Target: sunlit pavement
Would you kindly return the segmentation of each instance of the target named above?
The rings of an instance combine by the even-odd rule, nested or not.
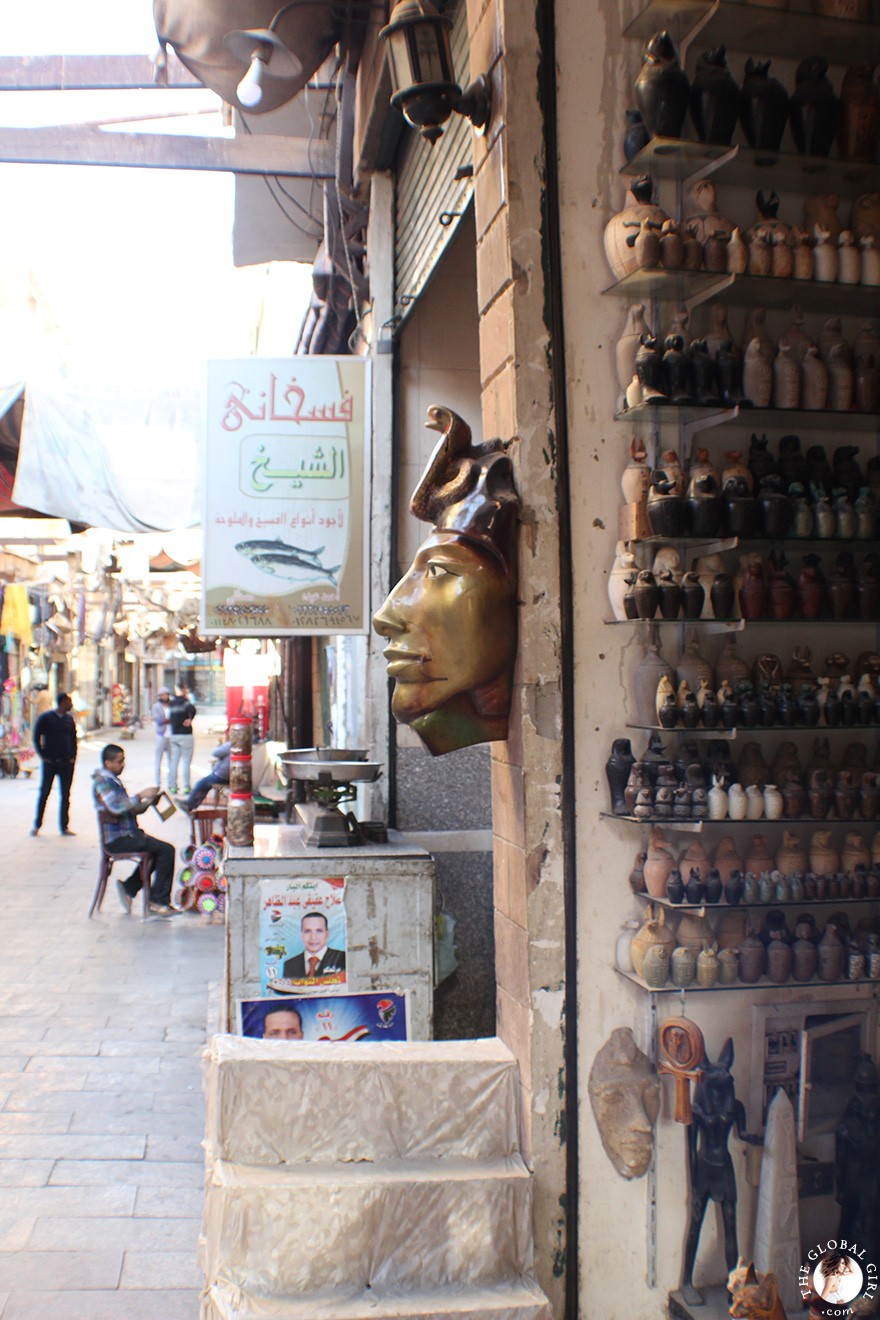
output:
[[[54,787],[39,838],[29,838],[39,786],[38,770],[28,779],[0,779],[0,1245],[0,1315],[3,1320],[196,1320],[200,1279],[196,1255],[203,1182],[200,1053],[205,1037],[209,986],[222,978],[223,930],[221,922],[190,913],[141,922],[139,899],[128,916],[119,904],[113,877],[127,875],[127,863],[116,864],[100,914],[86,919],[97,877],[96,826],[90,798],[90,779],[106,737],[82,742],[73,788],[70,826],[76,838],[60,837]],[[148,727],[126,742],[125,784],[133,792],[153,782],[153,733]],[[189,841],[189,826],[182,812],[163,822],[150,810],[142,819],[145,829],[182,847]],[[209,751],[220,739],[197,729],[193,779],[209,770]]]

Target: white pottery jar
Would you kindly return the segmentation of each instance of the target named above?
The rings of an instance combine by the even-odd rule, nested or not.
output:
[[[735,782],[728,791],[728,817],[732,820],[746,820],[747,806],[746,793],[741,784]]]
[[[850,230],[842,230],[838,240],[838,281],[845,284],[859,284],[861,275],[861,254],[855,243],[854,236]]]
[[[833,282],[837,280],[839,267],[839,255],[836,247],[829,232],[822,229],[817,225],[815,231],[816,242],[814,249],[814,279],[819,282]]]
[[[875,244],[875,240],[870,236],[860,240],[861,251],[860,278],[861,284],[871,286],[880,286],[880,251]]]
[[[608,578],[608,596],[614,618],[619,621],[625,620],[626,616],[624,605],[624,597],[628,588],[627,577],[638,571],[636,557],[628,547],[627,542],[619,541],[616,548],[616,557]]]
[[[756,785],[749,785],[746,789],[745,793],[746,799],[746,819],[752,821],[762,819],[764,814],[764,796],[762,790]]]
[[[776,785],[769,784],[764,787],[763,798],[764,814],[768,820],[778,820],[783,816],[784,802],[783,796]]]
[[[616,965],[621,972],[630,973],[634,970],[632,960],[631,949],[632,939],[640,927],[639,919],[629,919],[623,925],[616,942]]]
[[[710,819],[714,821],[726,819],[728,812],[728,793],[717,778],[713,776],[713,784],[707,795]]]

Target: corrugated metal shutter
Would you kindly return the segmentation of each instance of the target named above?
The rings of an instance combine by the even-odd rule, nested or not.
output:
[[[404,319],[425,287],[448,245],[453,239],[472,195],[472,178],[455,179],[456,172],[460,166],[472,166],[472,125],[463,115],[453,114],[444,127],[443,135],[432,148],[414,129],[409,129],[401,150],[396,175],[395,290],[395,311]],[[466,5],[460,2],[453,17],[454,25],[451,35],[454,69],[460,86],[465,87],[470,82]],[[455,217],[447,225],[441,224],[440,215]]]

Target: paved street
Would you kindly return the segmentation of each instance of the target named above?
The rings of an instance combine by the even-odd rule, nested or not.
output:
[[[82,742],[72,797],[71,824],[77,838],[60,838],[54,787],[39,838],[30,838],[40,775],[0,780],[0,934],[0,1318],[12,1320],[197,1320],[200,1277],[196,1257],[203,1180],[200,1052],[205,1036],[209,986],[222,980],[222,922],[190,914],[141,922],[139,899],[129,917],[121,910],[112,877],[101,912],[88,922],[87,914],[97,877],[96,825],[90,801],[90,774],[98,764],[103,738]],[[126,743],[125,782],[132,792],[153,782],[153,732],[148,728]],[[189,839],[188,821],[180,812],[165,824],[151,810],[142,818],[146,829],[182,847]],[[209,770],[209,751],[220,739],[198,731],[192,779]],[[113,875],[126,876],[127,864],[119,863]]]

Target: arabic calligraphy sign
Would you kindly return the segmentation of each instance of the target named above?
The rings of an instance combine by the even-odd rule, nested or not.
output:
[[[203,564],[203,631],[214,636],[267,636],[366,633],[369,627],[368,571],[369,363],[362,358],[318,356],[273,360],[260,358],[209,363],[207,409],[205,545]]]

